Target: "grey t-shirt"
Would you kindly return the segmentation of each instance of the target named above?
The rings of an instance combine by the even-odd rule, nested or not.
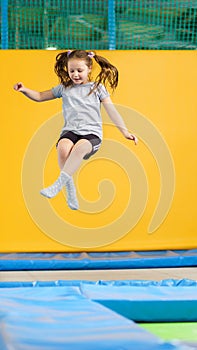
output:
[[[66,88],[61,84],[51,89],[53,94],[57,98],[62,98],[64,125],[62,131],[72,131],[78,135],[93,134],[97,135],[102,140],[102,121],[100,109],[101,101],[105,98],[109,96],[109,94],[103,85],[101,83],[98,87],[94,92],[89,95],[90,90],[93,88],[94,82],[89,82],[86,84],[75,85]]]

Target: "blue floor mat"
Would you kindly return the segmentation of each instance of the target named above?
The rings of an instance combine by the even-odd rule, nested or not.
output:
[[[191,250],[176,250],[136,252],[104,252],[100,253],[96,252],[92,253],[27,253],[18,253],[0,254],[0,271],[25,270],[66,270],[109,269],[128,269],[155,268],[182,267],[197,266],[197,249]]]
[[[54,281],[10,282],[0,282],[0,296],[4,294],[3,290],[5,289],[8,295],[12,294],[12,290],[15,290],[15,294],[18,295],[18,289],[23,291],[24,295],[25,288],[33,293],[43,293],[44,288],[51,288],[55,293],[55,288],[67,288],[67,291],[72,290],[79,290],[81,296],[87,299],[98,303],[133,321],[142,322],[193,322],[197,321],[197,281],[185,279],[181,280],[169,280],[157,281],[100,281],[96,282],[90,281]],[[34,288],[38,292],[33,292]]]
[[[0,350],[71,350],[129,350],[133,349],[142,350],[182,350],[182,347],[166,342],[161,341],[159,338],[146,331],[132,321],[127,319],[103,306],[88,299],[81,291],[81,287],[61,286],[63,287],[25,288],[13,288],[9,289],[5,288],[0,290]]]

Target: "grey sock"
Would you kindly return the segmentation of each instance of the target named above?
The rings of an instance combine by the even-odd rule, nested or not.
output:
[[[75,186],[73,180],[71,176],[68,181],[67,181],[65,185],[67,194],[67,202],[69,207],[73,210],[77,210],[79,207],[78,201],[77,199]]]
[[[41,190],[40,193],[44,196],[48,198],[52,198],[54,197],[60,192],[62,188],[70,178],[70,176],[64,172],[61,172],[60,175],[56,181],[50,186]]]

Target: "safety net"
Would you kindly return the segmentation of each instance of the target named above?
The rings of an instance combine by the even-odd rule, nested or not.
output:
[[[195,50],[197,47],[197,0],[91,0],[1,0],[1,49],[75,49],[91,49],[112,50],[116,49],[121,50],[154,49],[176,49]]]

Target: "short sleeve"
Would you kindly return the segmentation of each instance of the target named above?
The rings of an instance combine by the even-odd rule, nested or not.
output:
[[[58,86],[57,84],[57,86],[52,88],[51,90],[53,94],[56,98],[61,98],[62,97],[63,87],[60,83]]]
[[[98,94],[100,101],[101,101],[107,97],[111,96],[110,95],[106,89],[104,85],[100,84],[97,89]]]

